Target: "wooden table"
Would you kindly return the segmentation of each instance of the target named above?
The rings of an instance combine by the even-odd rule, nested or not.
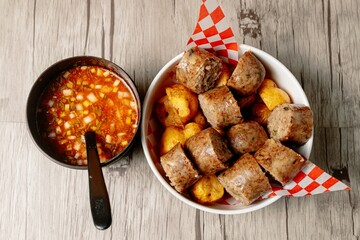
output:
[[[0,239],[334,239],[359,240],[360,232],[360,14],[360,2],[356,0],[333,1],[283,0],[272,1],[248,0],[234,0],[220,1],[239,43],[244,43],[260,48],[277,58],[289,68],[304,88],[314,112],[315,128],[315,141],[311,159],[326,171],[339,177],[352,187],[352,191],[343,191],[302,198],[283,198],[265,209],[242,215],[229,216],[210,214],[194,209],[174,198],[158,181],[152,173],[146,161],[139,140],[129,159],[115,164],[104,169],[113,212],[113,225],[105,231],[97,231],[93,225],[89,207],[87,172],[68,169],[55,164],[42,155],[32,142],[27,131],[25,116],[26,99],[32,85],[41,72],[58,60],[77,55],[91,55],[104,57],[124,67],[135,80],[143,97],[154,76],[166,62],[183,50],[196,22],[201,1],[139,0],[60,1],[35,0],[21,1],[0,0],[0,72],[1,76],[0,101],[1,162],[0,169]]]

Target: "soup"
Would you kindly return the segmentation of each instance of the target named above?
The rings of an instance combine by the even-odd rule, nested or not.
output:
[[[86,154],[86,148],[84,134],[88,131],[94,131],[96,135],[97,146],[99,157],[101,162],[106,162],[118,154],[127,147],[136,132],[138,125],[138,112],[137,103],[133,94],[123,79],[114,73],[106,69],[95,66],[80,66],[71,69],[63,73],[48,85],[40,99],[37,114],[37,120],[38,128],[43,138],[49,145],[51,149],[62,156],[65,162],[75,165],[87,165]]]

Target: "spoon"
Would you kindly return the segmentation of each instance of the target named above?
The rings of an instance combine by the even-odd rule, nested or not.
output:
[[[90,205],[92,214],[93,221],[96,228],[100,230],[104,230],[108,228],[111,224],[112,220],[110,203],[109,198],[102,171],[98,154],[96,143],[96,136],[95,132],[90,131],[85,133],[85,136],[87,155],[89,182]]]

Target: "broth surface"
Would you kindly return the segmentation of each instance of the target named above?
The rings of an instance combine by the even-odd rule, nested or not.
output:
[[[90,130],[96,133],[97,148],[101,162],[106,162],[118,154],[129,144],[135,133],[138,126],[138,112],[136,100],[132,92],[126,84],[124,80],[114,73],[106,69],[95,66],[80,66],[71,69],[61,74],[55,81],[51,82],[42,95],[38,107],[37,118],[38,128],[44,140],[48,142],[51,148],[63,157],[65,162],[75,165],[87,165],[86,154],[86,148],[84,136],[85,132]]]

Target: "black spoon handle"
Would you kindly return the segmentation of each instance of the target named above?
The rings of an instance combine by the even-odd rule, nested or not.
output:
[[[108,228],[111,224],[112,220],[111,213],[111,209],[110,205],[109,198],[100,164],[99,158],[96,145],[96,136],[94,132],[86,132],[85,135],[87,154],[89,181],[90,205],[94,224],[97,229],[103,230]]]

